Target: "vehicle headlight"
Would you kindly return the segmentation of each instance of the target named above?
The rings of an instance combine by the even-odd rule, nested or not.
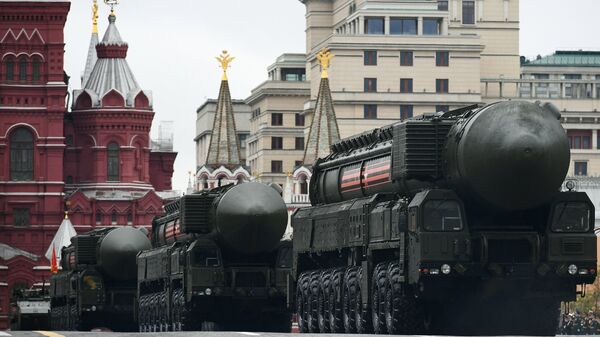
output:
[[[212,290],[209,288],[208,287],[205,291],[205,294],[209,296],[212,294]]]
[[[447,264],[443,264],[441,267],[441,272],[446,275],[448,275],[451,271],[451,267]]]
[[[578,267],[576,265],[572,264],[568,266],[568,271],[570,275],[575,275],[577,273],[578,269]]]

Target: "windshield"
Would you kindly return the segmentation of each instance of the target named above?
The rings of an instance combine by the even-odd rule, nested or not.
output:
[[[462,230],[462,224],[459,204],[453,200],[431,200],[426,202],[423,208],[424,219],[423,224],[426,231],[458,231]]]
[[[218,252],[216,248],[217,247],[197,246],[193,251],[194,262],[195,266],[202,267],[217,267],[220,265],[219,260]]]
[[[589,228],[590,210],[587,204],[582,202],[562,202],[555,205],[552,223],[552,232],[587,232]]]

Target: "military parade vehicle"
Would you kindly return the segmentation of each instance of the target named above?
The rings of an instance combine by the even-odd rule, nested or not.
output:
[[[264,184],[251,182],[235,185],[229,185],[184,196],[178,200],[165,206],[166,215],[154,218],[152,226],[152,249],[143,250],[137,257],[138,274],[139,326],[140,331],[217,330],[221,329],[274,331],[289,332],[291,328],[290,313],[285,299],[290,285],[291,257],[291,240],[282,240],[288,221],[286,205],[276,190]]]
[[[567,182],[568,191],[559,191],[569,168],[570,158],[569,141],[560,122],[560,112],[553,106],[514,101],[420,116],[342,140],[331,147],[331,154],[315,162],[309,190],[312,207],[297,210],[292,216],[293,236],[293,273],[296,284],[289,301],[294,301],[301,332],[416,334],[420,333],[554,335],[557,327],[560,301],[573,301],[596,277],[596,237],[594,233],[594,206],[586,194],[573,191],[573,182]]]
[[[43,288],[32,288],[30,289],[20,289],[16,290],[11,301],[9,316],[11,330],[47,330],[49,326],[50,298],[47,289]]]
[[[93,328],[105,328],[117,331],[137,331],[137,281],[136,255],[142,250],[152,248],[146,230],[129,227],[108,227],[72,237],[72,244],[62,249],[61,271],[51,277],[50,293],[51,297],[51,328],[55,330],[89,330]]]

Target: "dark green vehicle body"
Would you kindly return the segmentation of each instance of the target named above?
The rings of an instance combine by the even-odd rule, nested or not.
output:
[[[334,144],[331,155],[314,164],[310,191],[313,207],[297,210],[292,217],[294,254],[293,265],[296,288],[289,296],[295,302],[301,332],[387,333],[394,334],[508,334],[555,335],[560,301],[572,301],[596,276],[596,237],[594,233],[594,205],[585,193],[559,190],[569,165],[568,141],[553,108],[522,102],[503,102],[479,109],[473,108],[418,118],[378,129]]]
[[[63,248],[61,263],[62,269],[59,273],[52,275],[50,282],[51,310],[50,315],[51,329],[60,331],[71,330],[89,330],[95,328],[108,328],[114,331],[137,331],[137,290],[135,257],[139,251],[150,248],[150,242],[144,231],[130,227],[111,227],[96,230],[73,237],[71,246]]]
[[[237,330],[290,331],[291,323],[286,297],[291,280],[291,240],[282,240],[287,223],[287,212],[281,196],[272,188],[258,183],[245,183],[238,185],[231,185],[183,197],[179,200],[166,206],[166,215],[155,219],[153,223],[153,248],[140,253],[137,258],[138,282],[138,295],[140,299],[140,331],[202,330],[232,329]]]

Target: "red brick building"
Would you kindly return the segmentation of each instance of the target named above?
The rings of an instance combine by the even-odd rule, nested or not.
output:
[[[67,113],[68,78],[63,69],[64,40],[63,32],[70,6],[68,1],[55,0],[19,1],[0,0],[0,330],[7,327],[7,310],[12,289],[40,284],[49,278],[49,263],[44,254],[63,218],[65,201],[69,201],[70,218],[78,233],[100,226],[126,225],[149,226],[153,216],[161,212],[165,199],[171,197],[171,179],[176,153],[169,150],[153,151],[150,145],[150,129],[154,115],[151,92],[141,89],[126,61],[128,45],[122,41],[112,15],[104,39],[98,43],[92,36],[90,54],[97,53],[97,57],[88,57],[84,89],[73,92],[72,111]]]

